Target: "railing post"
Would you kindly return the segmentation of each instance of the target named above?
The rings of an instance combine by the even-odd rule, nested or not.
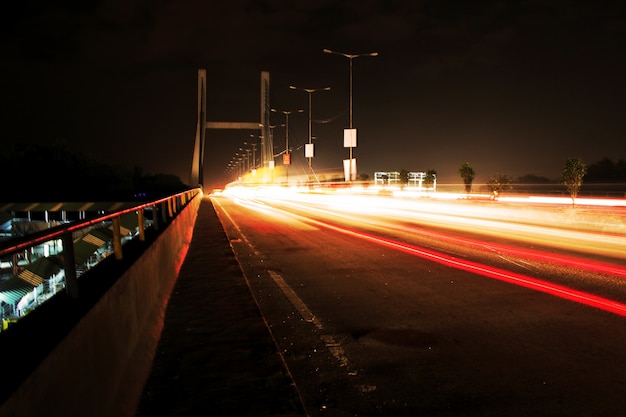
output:
[[[164,225],[167,224],[168,219],[167,215],[166,204],[168,203],[162,202],[161,205],[161,214],[162,222]]]
[[[158,214],[160,210],[159,211],[159,206],[155,204],[153,207],[152,212],[152,218],[154,230],[158,231],[160,229],[159,222],[159,218]]]
[[[75,259],[73,239],[72,232],[63,233],[62,239],[63,247],[63,258],[65,278],[66,293],[67,293],[69,297],[74,299],[78,298],[78,288],[76,268]]]
[[[122,250],[121,238],[120,225],[120,216],[113,218],[112,222],[113,236],[113,244],[115,257],[118,261],[123,259]]]
[[[138,210],[137,215],[138,226],[139,238],[140,241],[145,241],[144,217],[144,210],[143,208]]]

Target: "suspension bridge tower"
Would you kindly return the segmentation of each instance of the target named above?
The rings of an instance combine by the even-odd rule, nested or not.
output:
[[[270,133],[270,125],[269,121],[270,107],[269,99],[270,83],[269,72],[265,71],[261,72],[260,101],[260,122],[225,122],[207,121],[206,110],[206,69],[198,69],[198,108],[195,141],[191,172],[190,184],[196,184],[202,187],[204,182],[204,167],[206,135],[206,129],[237,129],[260,130],[261,146],[260,155],[262,168],[272,170],[274,161],[273,156],[273,142]]]

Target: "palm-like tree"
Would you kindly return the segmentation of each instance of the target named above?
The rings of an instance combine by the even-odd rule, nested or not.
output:
[[[466,162],[461,165],[458,172],[462,179],[465,185],[465,190],[467,194],[471,193],[472,184],[476,174],[473,168],[468,164],[470,163]]]

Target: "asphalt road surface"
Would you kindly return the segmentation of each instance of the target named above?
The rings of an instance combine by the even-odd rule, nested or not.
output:
[[[390,197],[251,193],[213,197],[213,201],[253,293],[298,388],[309,416],[615,416],[626,414],[626,248],[625,213],[616,210],[541,206],[530,208],[496,202],[463,200],[441,202],[431,198],[394,199]]]

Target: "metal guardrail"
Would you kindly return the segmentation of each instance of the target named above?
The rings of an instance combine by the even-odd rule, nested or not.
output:
[[[25,236],[6,240],[0,243],[0,260],[52,241],[61,240],[63,249],[60,253],[63,263],[65,291],[70,298],[79,298],[77,268],[83,265],[76,265],[75,250],[75,235],[95,227],[105,225],[112,230],[112,252],[117,260],[123,259],[121,224],[121,217],[136,212],[137,220],[135,235],[141,241],[145,241],[145,210],[152,210],[151,226],[157,230],[174,218],[184,206],[201,192],[201,188],[196,188],[152,201],[140,203],[136,205],[87,219],[60,225]]]

